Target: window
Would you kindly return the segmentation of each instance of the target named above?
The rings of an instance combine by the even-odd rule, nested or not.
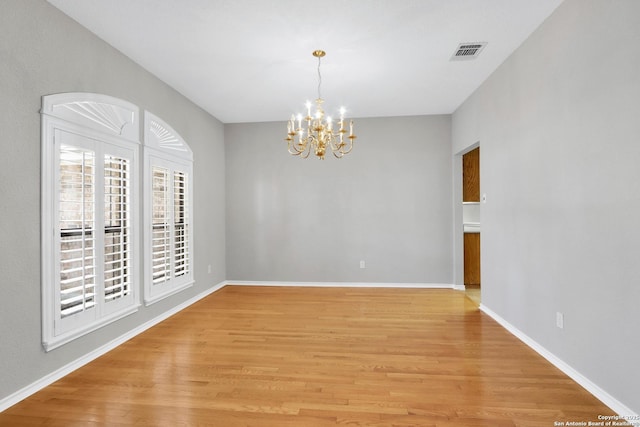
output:
[[[150,304],[175,293],[193,284],[193,246],[191,181],[192,177],[192,153],[188,146],[172,128],[151,113],[145,112],[145,119],[145,244],[149,255],[145,259],[145,303]]]
[[[139,144],[136,107],[121,100],[96,94],[62,94],[43,97],[42,126],[43,161],[42,170],[42,246],[43,344],[47,351],[106,324],[136,311],[139,304],[138,282],[140,253],[137,249],[137,172]]]
[[[43,345],[48,351],[113,321],[135,312],[140,304],[140,283],[144,281],[144,301],[150,304],[193,285],[192,153],[185,141],[168,125],[152,114],[145,113],[144,165],[140,164],[139,117],[138,108],[128,102],[104,95],[85,93],[69,93],[43,96],[42,119],[42,275]],[[139,171],[143,166],[143,195],[139,193]],[[144,203],[144,216],[140,215],[139,199]],[[140,234],[144,236],[143,246],[139,241]],[[144,270],[139,270],[144,258]]]

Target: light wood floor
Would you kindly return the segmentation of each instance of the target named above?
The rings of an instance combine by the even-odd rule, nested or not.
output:
[[[465,292],[466,296],[472,300],[477,306],[480,306],[481,302],[481,291],[479,286],[467,286]]]
[[[480,311],[462,292],[449,290],[257,287],[228,286],[195,304],[0,414],[0,425],[88,426],[92,425],[189,426],[195,425],[300,427],[313,426],[553,426],[555,421],[597,421],[597,415],[613,412]]]

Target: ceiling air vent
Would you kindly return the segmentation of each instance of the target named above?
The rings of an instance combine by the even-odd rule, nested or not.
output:
[[[451,58],[451,60],[469,60],[477,58],[480,53],[486,45],[486,42],[477,42],[475,43],[463,43],[458,46],[454,54]]]

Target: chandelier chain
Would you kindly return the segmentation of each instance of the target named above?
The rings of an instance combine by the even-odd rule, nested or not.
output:
[[[322,79],[320,70],[321,62],[321,58],[322,57],[318,56],[318,64],[317,68],[318,76],[318,98],[320,99],[322,98],[321,93],[321,87]]]

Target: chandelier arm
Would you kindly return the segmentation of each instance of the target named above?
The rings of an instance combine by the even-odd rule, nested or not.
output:
[[[288,152],[293,155],[298,155],[303,151],[298,151],[295,147],[289,146]],[[295,151],[290,151],[293,149]]]
[[[341,155],[347,154],[352,150],[353,146],[353,139],[349,139],[348,142],[339,139],[340,134],[338,134],[333,136],[337,137],[335,138],[337,142],[335,146],[336,147],[336,151],[338,151],[343,154]],[[345,147],[350,147],[346,150]]]
[[[340,151],[344,154],[348,154],[352,151],[353,147],[354,138],[349,138],[347,144],[346,142]],[[348,147],[347,151],[346,149],[345,151],[344,147]]]
[[[298,146],[302,148],[294,147],[292,148],[296,151],[294,152],[289,151],[290,153],[294,155],[299,156],[302,158],[307,158],[309,154],[310,150],[309,149],[309,145],[305,146]]]
[[[303,138],[302,143],[298,144],[301,148],[299,151],[301,155],[300,157],[305,159],[308,158],[311,152],[312,146],[314,146],[315,142],[314,141],[313,135],[311,135],[307,134],[307,136]]]
[[[296,144],[295,141],[289,141],[288,145],[288,149],[289,153],[294,155],[298,155],[304,151],[304,146],[300,144]],[[292,152],[291,150],[293,149],[294,151]],[[302,147],[303,148],[298,148],[298,147]]]
[[[330,136],[329,140],[331,147],[332,151],[340,151],[341,145],[338,138],[339,134],[335,134],[331,133]]]
[[[337,145],[332,142],[330,143],[329,143],[331,151],[333,152],[337,152],[341,151],[340,148],[341,148],[340,145]]]
[[[353,148],[354,144],[352,143],[354,143],[353,139],[350,139],[349,144],[349,149],[345,151],[344,150],[344,154],[347,154],[351,152]]]

